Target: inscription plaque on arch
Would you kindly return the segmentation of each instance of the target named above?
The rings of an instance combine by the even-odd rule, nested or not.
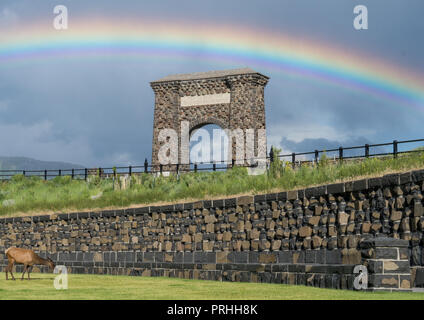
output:
[[[230,93],[224,93],[220,94],[212,94],[208,95],[192,96],[185,96],[181,97],[181,106],[183,107],[200,106],[206,105],[223,104],[229,104],[231,96]]]

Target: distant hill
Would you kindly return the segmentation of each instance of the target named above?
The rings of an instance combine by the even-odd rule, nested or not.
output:
[[[0,170],[46,170],[69,169],[73,168],[78,169],[85,168],[80,165],[63,162],[49,161],[44,161],[23,157],[0,157]]]

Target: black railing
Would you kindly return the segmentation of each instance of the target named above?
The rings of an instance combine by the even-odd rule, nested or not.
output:
[[[424,139],[417,139],[413,140],[398,141],[396,140],[388,143],[374,144],[367,144],[359,146],[347,147],[340,147],[336,149],[317,150],[310,152],[296,153],[279,155],[279,158],[291,158],[291,162],[293,167],[298,163],[310,162],[314,162],[318,163],[320,154],[326,153],[327,157],[331,152],[338,153],[338,157],[334,156],[333,159],[340,161],[352,159],[356,159],[373,157],[384,156],[392,156],[395,158],[400,154],[417,152],[424,151],[419,149],[402,151],[399,151],[399,145],[404,144],[408,144],[415,143],[424,142]],[[382,147],[389,147],[392,149],[391,152],[382,152],[370,153],[370,148],[380,148]],[[345,156],[344,151],[357,150],[363,149],[363,153],[349,156]],[[313,160],[297,160],[295,159],[300,156],[313,156]]]
[[[149,164],[146,158],[142,166],[125,166],[109,168],[80,168],[48,170],[0,170],[0,179],[7,180],[16,175],[21,174],[27,177],[36,176],[41,177],[46,180],[59,176],[69,176],[73,179],[82,179],[87,180],[88,176],[110,177],[125,174],[130,176],[143,173],[152,174],[161,174],[173,172],[178,174],[186,172],[211,171],[225,170],[236,166],[248,167],[252,168],[257,167],[260,160],[266,165],[266,168],[278,158],[281,159],[287,158],[291,161],[285,161],[285,165],[290,165],[294,168],[304,163],[319,164],[321,156],[325,153],[330,160],[329,154],[334,153],[333,161],[341,162],[345,160],[362,159],[373,157],[391,156],[395,158],[400,154],[419,152],[424,152],[424,150],[414,149],[400,151],[399,146],[408,144],[424,142],[424,139],[399,141],[395,140],[389,143],[373,144],[367,144],[359,146],[347,147],[341,147],[333,149],[317,150],[306,152],[276,155],[272,146],[269,155],[264,158],[259,157],[241,160],[242,164],[237,164],[235,160],[207,162],[200,162],[185,164],[164,164],[155,165]],[[357,154],[345,156],[345,152],[355,150]],[[379,152],[371,153],[369,148],[379,148]],[[388,147],[392,150],[389,152],[383,149]]]

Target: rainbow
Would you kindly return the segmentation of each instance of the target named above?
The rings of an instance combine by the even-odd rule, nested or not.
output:
[[[273,31],[249,28],[233,25],[208,25],[203,22],[199,25],[182,22],[168,22],[141,20],[124,21],[103,18],[87,20],[70,21],[69,30],[54,30],[52,24],[40,23],[24,27],[0,31],[0,68],[12,66],[14,62],[26,62],[35,59],[51,59],[55,57],[77,57],[81,58],[106,56],[147,57],[170,59],[198,59],[223,63],[229,65],[247,66],[269,71],[271,76],[276,73],[311,78],[323,83],[328,83],[390,100],[393,104],[401,104],[424,112],[424,75],[388,62],[378,57],[367,56],[363,53],[356,53],[333,44],[317,42],[312,39],[290,36]]]

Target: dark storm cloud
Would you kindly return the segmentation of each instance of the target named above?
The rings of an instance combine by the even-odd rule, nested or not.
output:
[[[3,156],[27,156],[45,160],[56,160],[78,163],[89,166],[111,166],[131,163],[139,164],[151,156],[153,109],[154,98],[149,82],[169,74],[229,68],[206,61],[181,60],[165,61],[157,59],[129,60],[103,58],[96,60],[74,60],[34,61],[10,68],[0,68],[0,142]],[[288,34],[300,38],[305,36],[316,41],[328,42],[366,56],[380,57],[392,63],[412,68],[417,72],[424,72],[422,60],[424,46],[421,37],[424,32],[422,14],[424,7],[422,0],[387,0],[359,1],[369,8],[369,30],[357,31],[353,29],[353,7],[360,2],[335,0],[259,1],[247,0],[217,1],[153,1],[69,0],[65,1],[47,0],[3,0],[0,5],[0,29],[13,25],[25,28],[26,23],[41,21],[51,25],[54,5],[63,4],[68,6],[71,26],[73,17],[108,17],[168,20],[198,21],[200,29],[202,21],[208,24],[244,25]],[[264,72],[271,77],[266,90],[266,108],[268,144],[278,145],[287,151],[302,151],[359,144],[384,142],[399,139],[419,138],[422,133],[423,112],[385,100],[305,79]]]

